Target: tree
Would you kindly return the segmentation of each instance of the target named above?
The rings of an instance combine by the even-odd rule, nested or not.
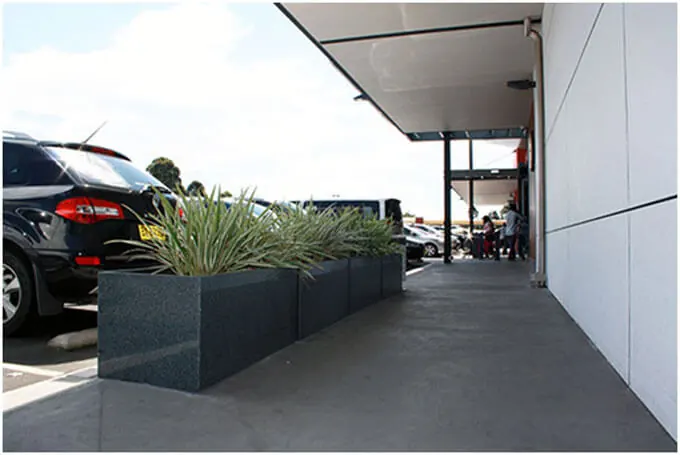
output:
[[[205,188],[204,186],[200,181],[194,180],[187,187],[187,191],[188,195],[193,196],[205,196],[206,194]]]
[[[231,197],[233,196],[231,192],[224,190],[226,191],[222,191],[220,195],[221,198],[227,197]]]
[[[153,160],[150,165],[146,169],[147,171],[165,185],[172,190],[177,190],[178,188],[183,191],[183,189],[180,175],[181,175],[180,169],[175,165],[173,161],[165,157],[160,157]]]
[[[409,211],[406,211],[403,215],[403,217],[411,218],[415,218],[417,216]]]

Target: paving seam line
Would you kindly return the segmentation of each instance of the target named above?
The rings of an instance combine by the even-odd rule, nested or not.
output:
[[[97,378],[97,366],[95,365],[57,376],[52,378],[3,393],[2,397],[4,413],[25,405],[50,397],[58,393],[89,383]]]

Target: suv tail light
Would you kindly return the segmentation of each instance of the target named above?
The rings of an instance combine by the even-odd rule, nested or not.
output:
[[[106,220],[115,219],[124,219],[122,207],[118,204],[113,202],[97,199],[82,197],[77,198],[73,198],[62,201],[57,205],[56,213],[61,216],[72,221],[83,224],[91,224]]]
[[[75,262],[79,265],[88,266],[97,266],[101,265],[101,261],[99,257],[87,256],[78,256],[75,258]]]

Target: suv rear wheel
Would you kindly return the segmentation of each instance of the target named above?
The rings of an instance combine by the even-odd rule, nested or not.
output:
[[[11,335],[17,332],[27,321],[32,309],[33,299],[33,282],[27,266],[24,262],[11,251],[5,249],[3,259],[3,330],[5,336]]]

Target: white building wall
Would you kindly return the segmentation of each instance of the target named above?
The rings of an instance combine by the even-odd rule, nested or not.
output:
[[[547,265],[548,287],[622,377],[673,437],[677,439],[677,340],[677,224],[676,220],[677,174],[677,20],[675,4],[547,4],[543,16],[546,116]]]

